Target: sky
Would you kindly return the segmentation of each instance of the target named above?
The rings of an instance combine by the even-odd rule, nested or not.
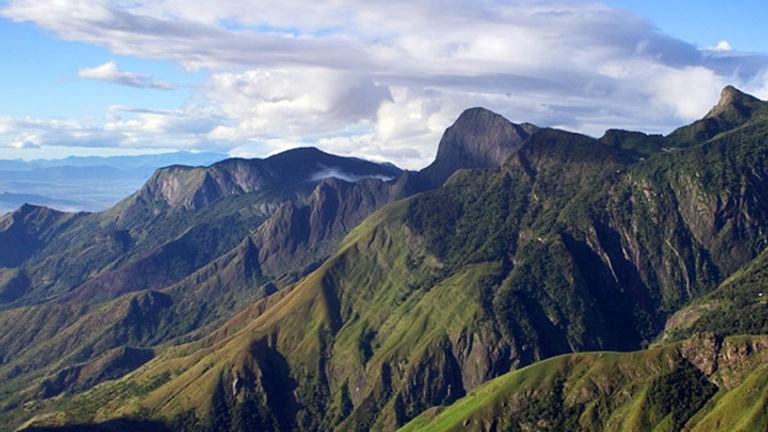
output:
[[[333,153],[393,162],[404,168],[422,168],[433,159],[441,134],[466,107],[485,106],[516,122],[528,122],[600,136],[609,127],[664,133],[704,115],[717,101],[721,88],[729,84],[768,100],[768,42],[761,27],[768,21],[768,3],[761,1],[652,0],[558,1],[513,0],[451,1],[357,1],[133,0],[0,0],[0,158],[56,158],[71,155],[143,154],[181,149],[226,152],[233,156],[260,157],[293,147],[312,145]]]

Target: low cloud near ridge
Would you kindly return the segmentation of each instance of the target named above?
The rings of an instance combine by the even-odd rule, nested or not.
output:
[[[53,0],[11,0],[0,11],[1,16],[20,22],[30,22],[63,38],[104,46],[116,54],[174,61],[192,70],[203,69],[210,72],[193,100],[165,114],[152,114],[153,107],[129,107],[118,113],[105,113],[104,123],[87,126],[95,136],[115,136],[114,146],[175,147],[224,150],[238,156],[257,156],[300,145],[316,145],[327,151],[392,162],[407,168],[421,168],[433,158],[440,134],[465,107],[480,105],[501,113],[513,121],[560,127],[599,136],[609,126],[659,133],[703,115],[717,99],[720,88],[732,83],[763,98],[768,97],[768,56],[742,52],[736,47],[701,48],[664,34],[645,19],[598,2],[580,1],[386,2],[235,1],[165,0],[119,3],[96,0],[80,0],[69,5]],[[0,129],[0,143],[20,142],[30,131],[18,120],[12,128]],[[68,145],[72,140],[57,138],[57,128],[42,134],[37,128],[35,145]],[[131,75],[105,63],[104,71]],[[144,76],[144,84],[156,82]]]
[[[335,168],[327,168],[313,174],[310,178],[310,181],[317,181],[328,178],[335,178],[352,183],[369,178],[387,181],[391,180],[395,177],[380,175],[365,175],[363,176],[345,172]]]

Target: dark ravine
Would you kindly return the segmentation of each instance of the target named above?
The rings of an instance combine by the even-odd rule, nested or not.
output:
[[[722,334],[714,328],[743,304],[759,312],[768,230],[768,104],[729,87],[706,117],[665,137],[612,129],[599,139],[554,129],[515,124],[483,108],[467,109],[442,136],[435,161],[421,172],[402,172],[391,167],[303,148],[262,160],[229,160],[204,168],[174,167],[161,170],[141,190],[105,213],[71,215],[26,207],[0,221],[0,241],[32,240],[28,249],[1,249],[0,298],[7,299],[0,316],[5,333],[0,336],[0,420],[13,426],[50,427],[97,423],[101,429],[146,422],[172,430],[395,430],[401,427],[429,430],[648,430],[653,426],[710,430],[712,424],[732,424],[728,411],[761,409],[759,404],[743,394],[764,394],[768,371],[754,366],[765,357],[763,336],[741,337],[738,333],[766,333],[758,320],[741,322]],[[595,387],[577,391],[581,374],[592,374]],[[584,354],[580,351],[635,351],[629,354]],[[752,415],[749,425],[764,425],[768,419]]]

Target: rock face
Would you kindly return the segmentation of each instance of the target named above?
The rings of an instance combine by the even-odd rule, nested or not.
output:
[[[463,112],[451,127],[446,130],[439,144],[435,161],[420,173],[432,186],[439,186],[452,174],[459,169],[486,168],[492,168],[500,166],[509,156],[519,149],[522,145],[537,128],[529,124],[519,125],[511,122],[503,117],[484,108],[472,108]]]
[[[722,89],[720,98],[717,104],[706,114],[705,118],[719,118],[730,117],[734,120],[739,120],[743,121],[750,118],[755,110],[761,109],[764,104],[761,100],[751,95],[744,93],[732,86],[728,85]]]
[[[259,250],[259,261],[262,271],[276,277],[299,271],[304,267],[313,263],[328,252],[334,246],[336,241],[376,210],[395,199],[401,191],[397,183],[389,183],[374,179],[362,180],[352,183],[336,178],[328,178],[321,181],[312,192],[304,203],[287,203],[275,212],[258,230],[252,237],[253,242]]]
[[[691,338],[684,341],[681,345],[681,354],[698,369],[708,376],[712,375],[718,367],[718,356],[722,342],[718,340],[712,333],[708,334],[698,334]]]
[[[680,347],[681,354],[698,369],[719,385],[727,389],[732,389],[739,386],[756,365],[764,364],[768,358],[768,340],[764,337],[739,337],[719,338],[711,333],[699,333],[681,342]]]

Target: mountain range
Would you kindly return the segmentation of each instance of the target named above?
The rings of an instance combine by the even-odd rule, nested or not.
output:
[[[702,118],[665,136],[611,129],[598,139],[557,129],[514,123],[482,107],[465,110],[442,136],[434,162],[419,172],[301,147],[263,159],[230,159],[199,167],[175,165],[158,169],[140,189],[104,212],[68,213],[28,204],[0,218],[0,425],[0,430],[347,431],[605,431],[748,431],[768,429],[768,284],[768,104],[729,86],[723,89],[719,103]]]
[[[86,157],[77,157],[73,156],[61,159],[15,160],[0,160],[0,214],[12,211],[26,203],[46,206],[64,211],[100,211],[110,207],[137,189],[160,167],[175,164],[208,165],[227,158],[224,154],[202,152],[196,153],[181,151],[177,152],[134,156]]]

